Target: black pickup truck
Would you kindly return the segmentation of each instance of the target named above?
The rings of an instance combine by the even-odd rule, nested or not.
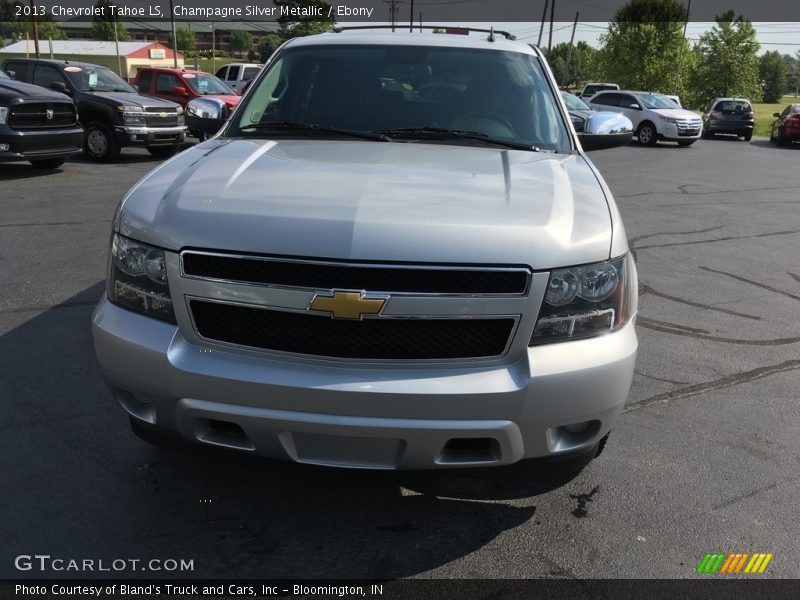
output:
[[[109,68],[88,63],[39,59],[21,59],[13,58],[4,60],[2,67],[18,80],[68,94],[74,101],[78,111],[79,119],[85,130],[84,153],[90,158],[101,161],[112,162],[118,160],[121,148],[128,146],[146,147],[153,156],[164,158],[174,155],[185,138],[185,131],[183,109],[178,104],[164,100],[142,96],[131,86]]]
[[[30,161],[35,167],[54,168],[64,163],[65,159],[81,152],[83,132],[78,122],[75,106],[70,98],[62,94],[12,80],[7,74],[0,70],[0,162]]]

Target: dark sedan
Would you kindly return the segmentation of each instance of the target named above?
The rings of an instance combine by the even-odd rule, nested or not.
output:
[[[779,146],[792,142],[800,141],[800,104],[790,104],[780,113],[773,113],[777,120],[773,122],[770,135],[770,141],[775,143]]]
[[[591,114],[597,112],[578,97],[562,90],[561,94],[563,98],[576,132],[580,133],[584,131],[585,124]]]
[[[13,80],[8,74],[0,69],[0,162],[30,161],[35,167],[52,168],[60,166],[67,158],[80,153],[83,139],[83,131],[78,122],[75,106],[71,98],[63,94]]]

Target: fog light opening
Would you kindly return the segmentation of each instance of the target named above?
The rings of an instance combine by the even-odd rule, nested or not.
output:
[[[231,448],[251,451],[256,449],[250,439],[244,431],[238,424],[231,422],[212,419],[199,419],[195,421],[195,435],[198,440],[205,443]]]
[[[591,423],[590,421],[586,421],[562,426],[564,430],[570,433],[577,434],[581,433],[585,431],[590,427]]]
[[[454,438],[447,441],[442,450],[436,462],[440,464],[485,463],[490,463],[499,461],[501,457],[501,453],[500,446],[497,440],[492,438]]]
[[[112,388],[112,395],[131,416],[151,424],[156,424],[156,413],[154,404],[150,401],[136,396],[129,392],[116,387]]]

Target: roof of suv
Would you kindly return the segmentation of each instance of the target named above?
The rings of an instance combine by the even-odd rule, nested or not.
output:
[[[20,58],[12,57],[3,62],[17,62],[21,61],[28,62],[45,63],[63,67],[81,67],[110,68],[105,66],[87,62],[67,60],[36,58]]]
[[[472,33],[468,35],[442,33],[444,34],[359,30],[347,30],[339,32],[328,32],[310,36],[295,38],[287,43],[287,47],[322,45],[342,45],[355,44],[423,46],[473,48],[502,51],[514,51],[538,56],[538,51],[532,46],[524,42],[508,40],[498,33],[492,42],[488,41],[488,34],[482,34]]]

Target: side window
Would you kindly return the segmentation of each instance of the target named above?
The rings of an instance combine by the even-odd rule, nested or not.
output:
[[[623,108],[632,108],[632,104],[637,107],[641,107],[637,99],[631,95],[625,94],[614,94],[619,97],[619,106]]]
[[[229,81],[237,81],[239,77],[239,71],[240,67],[236,66],[230,66],[226,80]]]
[[[591,100],[593,104],[598,104],[606,106],[617,106],[619,105],[615,98],[616,94],[606,93],[602,93],[595,98]]]
[[[143,71],[138,78],[138,84],[139,90],[143,93],[147,93],[151,91],[153,75],[153,71]]]
[[[33,84],[50,89],[52,83],[57,82],[64,83],[64,80],[58,70],[52,67],[43,65],[36,65],[34,71],[32,82]]]
[[[180,85],[180,83],[177,77],[173,75],[164,73],[159,73],[157,77],[156,90],[157,93],[170,94],[174,94],[174,88]]]
[[[227,75],[228,70],[228,66],[224,66],[219,69],[218,70],[215,75],[219,78],[225,80]]]
[[[8,72],[9,71],[13,71],[17,80],[24,82],[29,82],[29,63],[23,62],[18,62],[10,61],[5,64],[4,70]]]

